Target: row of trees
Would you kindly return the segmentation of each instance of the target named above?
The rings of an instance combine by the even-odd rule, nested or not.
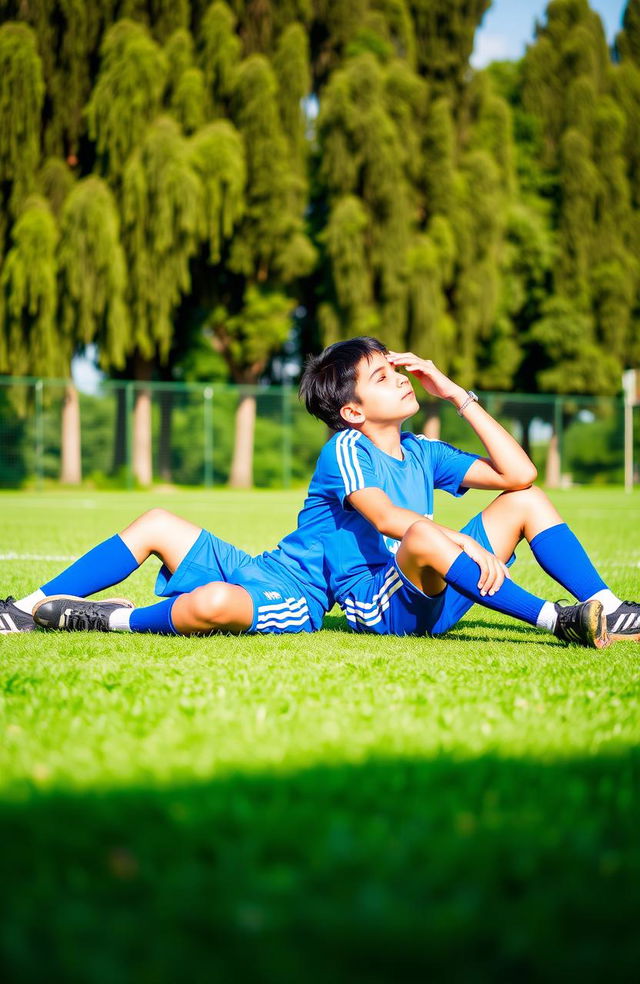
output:
[[[255,384],[293,333],[299,353],[362,331],[379,334],[391,347],[412,348],[430,355],[466,386],[612,394],[619,389],[622,367],[639,365],[640,203],[640,0],[630,0],[614,53],[609,52],[600,20],[585,0],[552,0],[524,59],[473,73],[468,66],[475,34],[490,0],[234,0],[209,4],[201,0],[0,0],[0,372],[68,377],[72,354],[91,341],[97,344],[104,370],[138,380],[211,377]],[[232,483],[250,483],[255,403],[249,396],[239,403]],[[149,391],[140,386],[135,407],[136,474],[143,483],[151,479]],[[79,479],[77,397],[70,385],[65,406],[63,478]]]

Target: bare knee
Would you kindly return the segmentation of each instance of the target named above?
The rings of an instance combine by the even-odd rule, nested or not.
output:
[[[546,494],[539,488],[534,485],[522,490],[505,492],[498,498],[504,502],[512,517],[512,525],[517,526],[519,539],[525,538],[529,540],[542,530],[562,522],[561,517]]]
[[[166,528],[167,524],[176,518],[174,514],[160,507],[154,507],[141,515],[132,525],[147,529],[151,529],[155,530],[159,528]]]
[[[434,549],[438,532],[428,520],[418,520],[406,531],[402,539],[403,552],[407,553],[412,558],[424,565],[428,564]]]
[[[190,599],[191,613],[196,622],[204,623],[214,627],[228,624],[231,604],[231,593],[230,586],[222,582],[213,582],[198,588],[191,592]]]
[[[523,519],[528,516],[533,512],[545,510],[546,511],[555,509],[544,491],[535,485],[532,485],[528,487],[520,490],[508,491],[501,493],[500,499],[504,500],[506,505],[517,510],[522,515]]]
[[[145,512],[130,524],[122,533],[122,538],[134,552],[141,551],[148,553],[154,552],[162,535],[176,518],[173,514],[162,508],[157,507]]]

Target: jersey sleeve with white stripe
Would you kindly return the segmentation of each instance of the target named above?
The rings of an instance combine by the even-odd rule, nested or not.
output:
[[[381,482],[370,449],[372,445],[360,432],[353,430],[346,430],[338,433],[325,448],[319,459],[316,476],[323,487],[325,494],[336,497],[342,505],[349,495],[364,488],[381,487]]]

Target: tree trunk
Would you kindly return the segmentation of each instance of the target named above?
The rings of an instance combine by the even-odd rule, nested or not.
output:
[[[160,404],[160,426],[158,460],[158,469],[160,480],[170,483],[172,479],[171,459],[172,429],[173,391],[168,389],[161,395]]]
[[[553,433],[549,442],[546,464],[545,484],[549,488],[559,488],[561,477],[560,470],[560,461],[558,435]]]
[[[115,390],[116,410],[116,414],[112,466],[113,473],[117,473],[126,463],[126,444],[127,440],[126,433],[127,426],[126,411],[127,411],[125,386],[124,382]]]
[[[440,440],[441,428],[440,403],[429,403],[426,406],[426,416],[422,431],[425,437],[434,440]]]
[[[255,396],[244,393],[240,397],[235,419],[235,436],[233,456],[229,481],[229,485],[233,488],[250,488],[253,484],[253,456],[256,410],[256,400]]]
[[[140,485],[147,486],[151,485],[153,479],[152,458],[151,396],[151,390],[145,387],[136,388],[133,419],[133,473],[136,480]],[[152,367],[151,361],[138,356],[135,360],[135,377],[137,382],[149,381],[151,377]]]
[[[69,485],[79,485],[82,478],[81,449],[81,432],[80,413],[78,392],[73,384],[69,383],[66,387],[63,400],[61,426],[61,462],[60,479],[61,483]]]

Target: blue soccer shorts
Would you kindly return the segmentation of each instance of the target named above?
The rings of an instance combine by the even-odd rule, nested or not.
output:
[[[220,581],[241,586],[250,594],[253,602],[253,621],[248,633],[266,633],[311,632],[321,628],[324,611],[318,603],[306,595],[295,578],[288,576],[286,569],[269,554],[254,557],[203,529],[197,539],[174,573],[165,566],[161,568],[156,581],[155,594],[161,597],[178,596],[215,581]]]
[[[439,594],[432,597],[428,596],[407,579],[394,560],[390,565],[383,565],[365,585],[359,585],[341,602],[351,628],[359,632],[387,635],[439,635],[453,627],[475,603],[449,585]],[[482,520],[482,514],[477,514],[460,531],[469,535],[490,552],[494,553]],[[514,553],[508,561],[508,567],[516,560]]]

